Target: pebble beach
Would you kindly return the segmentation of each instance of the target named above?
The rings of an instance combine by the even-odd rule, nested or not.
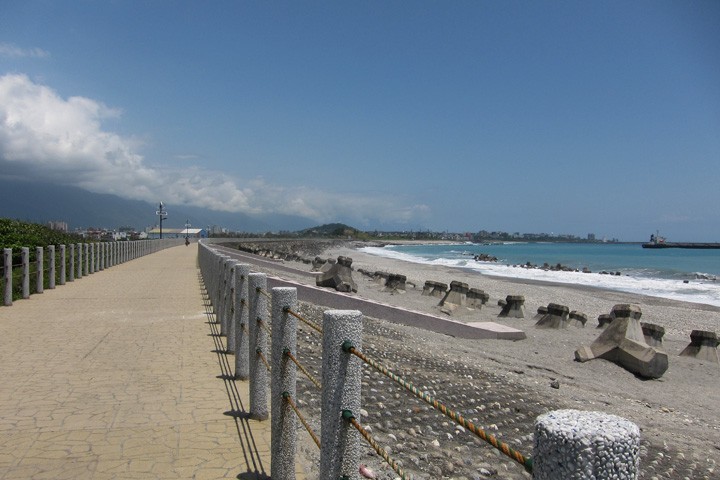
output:
[[[603,412],[627,419],[640,427],[640,479],[720,479],[716,457],[720,456],[720,364],[677,355],[689,344],[691,330],[720,331],[720,308],[592,288],[489,277],[458,268],[433,266],[371,255],[358,250],[362,243],[334,244],[320,253],[323,258],[351,257],[358,296],[462,322],[495,322],[525,331],[526,340],[469,340],[393,323],[391,319],[365,318],[364,350],[394,372],[528,457],[532,455],[534,420],[552,410],[569,409]],[[521,466],[371,368],[365,365],[361,416],[360,421],[401,467],[416,478],[478,479],[487,478],[532,478]],[[598,315],[609,313],[615,304],[634,304],[642,308],[642,320],[666,328],[662,348],[669,356],[669,368],[660,379],[645,380],[608,361],[597,359],[582,364],[574,360],[575,349],[592,343],[602,330],[596,329]],[[479,309],[462,307],[449,314],[440,309],[437,298],[421,295],[425,280],[447,283],[458,280],[488,293],[491,299]],[[588,315],[585,328],[571,326],[560,331],[534,328],[536,308],[555,302]],[[320,374],[320,338],[309,328],[300,327],[298,352],[311,371]],[[309,381],[301,380],[297,390],[300,403],[319,430],[319,390]],[[383,285],[357,270],[397,273],[408,277],[405,293],[385,291]],[[498,301],[509,295],[522,295],[525,299],[525,319],[499,318]],[[369,446],[362,462],[380,479],[400,478]],[[300,453],[310,473],[317,468],[317,446],[302,439]],[[301,304],[301,313],[316,321],[322,320],[323,305]],[[264,267],[258,270],[304,283],[308,280]],[[307,263],[284,261],[300,270],[309,270]]]

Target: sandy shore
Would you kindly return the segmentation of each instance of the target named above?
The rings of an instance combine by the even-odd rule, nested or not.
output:
[[[341,254],[352,258],[359,296],[441,316],[436,297],[420,296],[426,279],[442,282],[461,281],[490,294],[490,301],[479,310],[461,309],[448,318],[465,322],[493,321],[525,330],[526,341],[464,340],[392,323],[392,319],[366,319],[365,349],[380,357],[389,368],[425,389],[527,455],[532,455],[532,433],[534,418],[547,411],[563,408],[603,411],[634,421],[642,429],[641,478],[720,478],[720,467],[715,459],[720,452],[720,365],[677,355],[688,345],[692,329],[720,331],[720,308],[597,289],[492,278],[462,269],[423,265],[365,254],[352,246],[333,246],[320,256],[334,259]],[[364,421],[378,438],[418,478],[529,478],[520,466],[502,456],[469,433],[455,428],[450,420],[434,412],[368,368],[363,391]],[[667,372],[659,380],[643,380],[605,359],[582,364],[574,361],[574,350],[590,343],[599,335],[596,318],[620,302],[640,305],[644,321],[665,327],[664,348],[671,360]],[[562,330],[535,329],[533,318],[538,307],[553,302],[587,314],[587,327]],[[366,276],[356,272],[360,269],[404,274],[411,284],[405,294],[392,294]],[[499,319],[497,301],[509,295],[525,296],[526,319]],[[396,478],[376,455],[370,454],[363,461],[377,471],[379,478]],[[311,387],[302,387],[308,398],[303,403],[311,412],[318,400]],[[305,314],[320,318],[323,306],[303,305]],[[308,330],[304,336],[311,346],[320,346]],[[304,454],[312,459],[312,449],[303,447]],[[298,269],[309,270],[309,266],[297,261]]]

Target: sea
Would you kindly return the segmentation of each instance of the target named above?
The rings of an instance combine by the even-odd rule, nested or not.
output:
[[[570,243],[506,242],[486,244],[462,243],[397,245],[382,247],[366,247],[361,250],[370,254],[418,263],[462,268],[486,275],[588,286],[716,306],[720,306],[720,250],[680,249],[643,249],[640,244],[616,243]],[[545,263],[551,266],[561,265],[574,271],[553,271],[542,268]],[[498,261],[478,261],[475,257],[483,254],[496,257]],[[540,268],[525,268],[528,262]]]

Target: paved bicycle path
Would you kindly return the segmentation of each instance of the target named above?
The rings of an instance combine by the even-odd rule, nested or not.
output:
[[[197,246],[176,246],[84,277],[0,309],[0,479],[213,479],[224,478],[255,479],[270,478],[270,421],[259,422],[247,419],[248,395],[246,382],[228,380],[233,359],[220,352],[225,346],[204,295],[196,264]],[[305,478],[298,466],[297,479]]]

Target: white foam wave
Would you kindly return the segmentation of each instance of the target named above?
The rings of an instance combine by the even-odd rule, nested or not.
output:
[[[373,247],[366,247],[361,250],[369,254],[422,264],[466,268],[482,274],[521,279],[534,280],[593,287],[696,303],[720,306],[720,282],[709,280],[690,280],[687,284],[680,280],[654,278],[626,273],[620,276],[578,272],[548,271],[537,269],[528,269],[491,262],[478,262],[465,259],[431,258],[412,255],[390,249]]]

